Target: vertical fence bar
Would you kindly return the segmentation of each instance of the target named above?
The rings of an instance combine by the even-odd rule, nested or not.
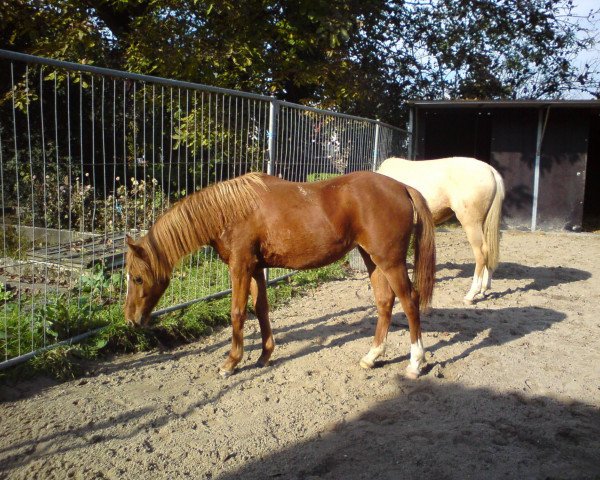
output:
[[[375,127],[374,145],[373,152],[373,162],[372,171],[376,171],[377,167],[379,152],[379,131],[380,127],[378,122],[377,124],[376,122]]]
[[[267,163],[266,174],[273,175],[276,159],[277,139],[277,135],[279,112],[279,106],[278,101],[274,98],[272,98],[269,103],[269,113],[267,137],[268,146],[267,147]],[[265,277],[267,284],[269,281],[270,273],[268,267],[264,272]]]
[[[7,258],[7,228],[5,202],[4,165],[2,134],[2,127],[5,123],[1,121],[0,126],[0,210],[2,221],[2,232],[5,232],[2,236],[2,250],[3,258]],[[9,359],[8,340],[8,302],[5,301],[3,307],[3,330],[5,340],[3,351],[4,362]]]
[[[534,170],[533,191],[532,210],[531,231],[535,231],[537,226],[538,200],[539,192],[539,186],[541,159],[541,153],[543,140],[550,109],[548,106],[545,111],[541,108],[539,109],[538,116],[538,122],[536,138],[536,146]]]

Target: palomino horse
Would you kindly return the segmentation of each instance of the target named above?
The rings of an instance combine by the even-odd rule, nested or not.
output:
[[[357,246],[367,266],[379,315],[372,347],[360,363],[365,368],[371,368],[384,351],[395,295],[399,298],[409,323],[411,352],[407,375],[414,378],[421,373],[424,362],[419,310],[426,308],[431,299],[435,272],[434,222],[424,199],[415,189],[373,172],[357,172],[324,181],[312,183],[293,183],[269,175],[253,173],[220,183],[191,194],[162,215],[145,236],[136,241],[127,237],[128,249],[127,256],[128,290],[125,306],[125,318],[130,323],[143,326],[148,324],[151,312],[168,285],[173,268],[180,258],[204,245],[212,245],[229,268],[232,286],[231,315],[233,333],[230,353],[220,370],[224,377],[232,373],[243,356],[243,331],[248,295],[251,293],[262,336],[262,353],[258,361],[259,366],[267,365],[275,346],[269,321],[264,267],[307,269],[327,265],[341,258]],[[415,232],[414,288],[407,274],[406,257],[413,228]]]
[[[382,163],[378,172],[410,185],[420,191],[425,198],[437,224],[444,222],[454,213],[464,229],[475,256],[476,265],[471,287],[464,299],[465,303],[470,304],[477,298],[484,298],[487,289],[491,288],[492,275],[498,264],[499,250],[499,233],[502,205],[505,193],[502,177],[492,166],[473,158],[454,157],[435,160],[413,161],[397,158],[389,158]]]

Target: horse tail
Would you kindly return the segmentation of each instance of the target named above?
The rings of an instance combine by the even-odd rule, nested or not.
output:
[[[486,266],[490,271],[494,271],[498,265],[499,257],[500,227],[503,200],[505,196],[505,191],[503,179],[496,169],[490,166],[492,172],[494,177],[496,186],[494,198],[485,218],[483,229],[485,242],[487,245],[487,253]]]
[[[414,240],[414,255],[413,286],[418,293],[419,301],[419,308],[424,311],[429,305],[431,301],[435,279],[435,269],[436,265],[435,250],[435,226],[432,214],[425,199],[420,192],[410,186],[406,186],[408,192],[413,203],[415,219]]]

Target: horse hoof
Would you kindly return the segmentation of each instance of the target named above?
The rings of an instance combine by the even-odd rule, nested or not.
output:
[[[473,299],[470,299],[466,297],[463,299],[463,303],[468,306],[473,305],[474,301]]]
[[[234,371],[233,369],[231,370],[220,369],[219,372],[219,373],[222,378],[227,378],[233,375]]]
[[[256,366],[260,368],[268,367],[270,364],[270,360],[265,360],[267,361],[261,360],[260,359],[256,362]]]
[[[413,380],[416,380],[421,374],[421,370],[420,368],[416,368],[411,365],[408,365],[405,372],[406,378]]]
[[[372,369],[374,366],[374,362],[366,357],[363,357],[360,361],[360,366],[364,369]]]

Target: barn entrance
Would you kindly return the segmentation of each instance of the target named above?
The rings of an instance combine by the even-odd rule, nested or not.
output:
[[[425,112],[426,132],[420,141],[420,158],[429,159],[458,156],[472,157],[489,163],[490,157],[491,135],[491,113],[487,111],[476,110],[472,109],[459,111],[452,109]]]
[[[590,129],[588,139],[588,149],[586,175],[584,203],[584,208],[583,229],[589,231],[595,231],[600,230],[600,112],[591,116],[590,121]]]

